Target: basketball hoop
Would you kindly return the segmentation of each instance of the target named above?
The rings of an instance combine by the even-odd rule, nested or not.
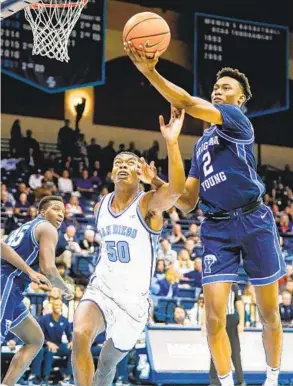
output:
[[[31,26],[33,34],[33,55],[39,55],[46,56],[51,59],[68,62],[70,58],[68,54],[68,42],[71,32],[88,0],[82,0],[74,2],[67,0],[60,2],[60,0],[41,0],[40,2],[30,5],[25,8],[25,16]]]

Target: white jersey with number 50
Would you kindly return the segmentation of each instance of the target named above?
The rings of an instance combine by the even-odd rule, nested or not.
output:
[[[158,241],[160,233],[152,230],[147,226],[139,210],[139,203],[140,199],[144,193],[140,191],[133,202],[124,210],[118,214],[114,213],[111,207],[111,204],[114,197],[114,193],[106,195],[100,204],[96,217],[96,223],[97,231],[102,240],[98,262],[93,276],[90,282],[92,286],[96,287],[107,296],[114,300],[120,306],[132,315],[131,308],[143,303],[148,298],[151,279],[153,274],[157,251]]]

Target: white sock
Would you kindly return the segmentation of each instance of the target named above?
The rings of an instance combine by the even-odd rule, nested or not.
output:
[[[218,375],[220,381],[222,386],[234,386],[234,383],[232,371],[231,371],[226,375],[224,376],[220,376]]]
[[[264,386],[277,386],[278,384],[278,378],[280,370],[280,368],[273,368],[269,366],[267,366],[266,379]]]

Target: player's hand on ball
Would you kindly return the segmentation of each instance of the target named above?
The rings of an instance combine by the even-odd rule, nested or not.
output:
[[[33,282],[39,285],[41,284],[45,284],[46,285],[50,288],[52,288],[52,286],[50,282],[45,276],[40,273],[33,271],[35,270],[30,270],[27,274],[32,282]]]
[[[157,169],[156,169],[154,161],[153,161],[149,164],[147,163],[143,157],[141,157],[139,161],[137,169],[137,173],[141,182],[148,184],[151,184],[152,180],[157,176]]]
[[[68,285],[68,287],[66,291],[62,291],[63,297],[64,295],[65,300],[69,301],[74,299],[74,293]]]
[[[171,116],[170,120],[168,124],[165,124],[163,116],[159,116],[159,120],[161,132],[167,143],[171,144],[177,141],[180,134],[184,119],[185,114],[185,110],[180,110],[176,108],[173,106],[171,106]]]
[[[139,46],[141,50],[136,50],[133,46],[131,42],[124,42],[124,49],[127,55],[128,55],[139,71],[145,74],[154,70],[159,58],[159,52],[157,52],[153,55],[147,54],[143,51],[143,47]]]

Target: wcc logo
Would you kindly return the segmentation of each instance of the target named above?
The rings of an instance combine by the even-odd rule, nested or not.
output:
[[[204,273],[207,274],[211,273],[211,267],[217,260],[216,256],[214,255],[209,254],[204,257]]]

